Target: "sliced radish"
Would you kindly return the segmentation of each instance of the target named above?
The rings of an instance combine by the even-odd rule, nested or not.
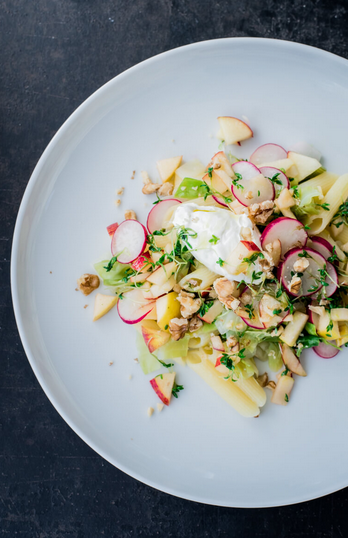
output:
[[[149,213],[147,220],[147,228],[151,234],[156,230],[160,230],[163,228],[163,224],[164,218],[169,209],[173,206],[181,203],[180,200],[174,199],[167,199],[159,202],[153,207]]]
[[[269,162],[285,159],[287,158],[287,151],[282,147],[276,144],[270,143],[263,145],[256,149],[250,157],[248,161],[258,166],[263,164]]]
[[[267,244],[271,243],[276,239],[280,240],[282,248],[282,258],[290,250],[296,247],[303,247],[307,244],[308,235],[302,223],[298,220],[286,217],[279,217],[268,224],[261,235],[261,244],[263,251]]]
[[[326,269],[329,276],[326,276],[325,281],[325,282],[329,285],[325,286],[325,290],[323,289],[319,292],[314,294],[312,298],[316,298],[320,295],[324,297],[331,297],[336,291],[338,287],[338,277],[337,272],[335,268],[330,262],[326,261]]]
[[[302,281],[300,290],[296,293],[294,291],[290,291],[290,285],[293,275],[297,275],[293,268],[294,264],[299,258],[299,254],[303,253],[305,249],[296,248],[288,252],[282,265],[281,276],[282,283],[289,294],[298,297],[312,295],[321,289],[323,285],[317,284],[321,277],[319,270],[324,268],[326,261],[324,257],[313,249],[306,248],[305,251],[309,257],[305,259],[309,262],[309,267],[306,269],[301,277],[301,281]]]
[[[243,304],[236,310],[237,315],[239,315],[246,325],[251,328],[258,329],[264,329],[265,327],[261,321],[259,317],[259,302],[253,297],[251,301],[252,309],[252,318],[250,319],[249,315],[246,316],[241,314],[245,311]],[[241,298],[251,291],[246,287],[240,297]]]
[[[114,223],[108,226],[107,227],[107,231],[110,237],[111,237],[115,234],[114,233],[119,225],[117,224],[119,223]]]
[[[333,254],[333,246],[325,239],[321,237],[315,236],[311,236],[308,245],[311,249],[312,248],[320,253],[327,259]],[[335,263],[335,265],[339,263],[338,259]]]
[[[111,247],[112,256],[117,256],[118,261],[123,264],[127,264],[132,262],[142,254],[146,246],[146,242],[147,232],[145,228],[142,224],[135,220],[129,219],[131,220],[126,220],[121,223],[116,230],[112,238]]]
[[[301,141],[292,145],[289,149],[289,151],[295,152],[315,159],[319,161],[320,161],[322,156],[319,150],[318,150],[310,144],[306,142],[302,141]]]
[[[130,291],[123,294],[123,298],[118,301],[117,305],[117,309],[120,317],[124,322],[128,324],[132,324],[136,323],[140,321],[155,308],[156,301],[152,300],[151,302],[144,298],[143,292],[139,289],[135,289]]]
[[[229,206],[227,205],[222,197],[218,195],[212,195],[212,198],[219,204],[224,207],[228,208]]]
[[[329,359],[334,357],[341,351],[323,342],[321,342],[318,346],[314,347],[313,348],[314,352],[320,357],[325,359]],[[336,341],[332,341],[333,344],[336,344]]]
[[[249,206],[255,203],[260,203],[267,200],[273,200],[275,197],[275,190],[271,181],[263,176],[258,168],[251,163],[244,161],[240,161],[233,164],[232,168],[235,174],[238,174],[243,178],[238,181],[236,185],[233,184],[231,188],[234,196],[242,205]]]
[[[280,190],[283,187],[290,189],[290,182],[287,176],[280,170],[276,168],[268,166],[260,167],[260,171],[264,177],[270,179],[277,175],[276,181],[281,181],[282,185],[276,184],[278,183],[273,183],[276,192]]]

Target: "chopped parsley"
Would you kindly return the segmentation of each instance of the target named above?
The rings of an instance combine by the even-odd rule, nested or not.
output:
[[[282,310],[283,309],[274,309],[273,311],[273,315],[276,316],[280,314],[281,314]]]
[[[281,373],[281,377],[284,376],[286,376],[288,374],[289,370],[287,367],[286,367],[284,371]]]
[[[114,265],[117,261],[117,256],[115,256],[109,261],[107,266],[104,266],[104,268],[106,271],[107,272],[111,271]]]
[[[183,385],[177,385],[174,381],[174,385],[172,391],[172,395],[176,398],[178,398],[178,393],[184,389]]]
[[[243,186],[239,184],[239,180],[240,181],[243,179],[241,174],[237,173],[235,173],[236,178],[232,180],[232,184],[238,188],[236,189],[240,189],[243,190],[244,188]]]
[[[220,239],[221,238],[219,238],[214,235],[212,235],[212,237],[209,241],[209,243],[211,243],[215,245]]]
[[[332,256],[331,254],[331,256],[327,258],[329,262],[334,263],[337,261],[339,261],[339,259],[336,252],[336,246],[333,246]]]
[[[224,265],[225,261],[220,258],[215,262],[221,267]]]
[[[347,200],[341,204],[338,209],[331,222],[334,224],[336,228],[340,227],[343,223],[344,224],[348,226],[348,200]]]
[[[214,301],[207,301],[203,303],[197,313],[198,313],[199,316],[203,317],[213,305],[214,303]]]
[[[300,258],[311,258],[311,257],[304,249],[301,254],[300,252],[298,255]]]
[[[156,357],[155,357],[158,361],[159,362],[160,362],[163,367],[168,368],[173,367],[174,365],[174,363],[168,363],[168,364],[161,360]]]
[[[247,263],[249,266],[253,264],[254,265],[258,258],[264,259],[264,255],[259,251],[260,252],[255,252],[249,257],[243,258],[243,263]]]
[[[273,183],[278,185],[283,186],[283,185],[282,181],[277,178],[280,176],[280,172],[277,173],[273,175],[275,176],[267,178]]]
[[[286,393],[284,398],[286,402],[289,402],[289,398],[288,393],[287,395]]]
[[[223,353],[220,359],[220,363],[230,370],[233,371],[235,368],[233,361],[230,356],[226,353]]]
[[[209,167],[208,170],[208,175],[210,179],[212,179],[213,169],[213,167]]]
[[[252,304],[246,304],[244,307],[248,314],[249,319],[253,319],[254,315],[254,308]]]
[[[325,203],[321,204],[317,203],[316,205],[320,207],[326,211],[330,211],[330,205],[329,203]]]

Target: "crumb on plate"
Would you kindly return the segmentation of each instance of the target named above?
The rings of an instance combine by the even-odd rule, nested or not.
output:
[[[121,204],[121,200],[120,199],[116,199],[114,202],[115,205],[118,206]]]
[[[117,196],[118,195],[122,195],[124,192],[124,187],[122,187],[116,191]]]
[[[163,409],[164,407],[164,404],[162,403],[157,403],[156,406],[157,404],[157,409],[160,413]]]
[[[151,417],[154,412],[154,408],[152,407],[148,407],[147,412],[148,416]]]

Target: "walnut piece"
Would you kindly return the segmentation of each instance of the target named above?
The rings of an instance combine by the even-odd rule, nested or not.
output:
[[[271,200],[267,200],[260,203],[251,204],[248,208],[249,217],[257,224],[263,224],[266,222],[273,212],[274,206],[274,202]]]
[[[137,220],[137,218],[136,214],[133,210],[129,209],[127,211],[126,209],[124,215],[126,220]]]
[[[162,196],[168,196],[172,195],[174,188],[174,187],[171,183],[167,182],[163,184],[162,184],[158,190],[159,195]]]
[[[294,275],[291,280],[289,286],[289,291],[294,293],[298,293],[301,287],[301,278],[295,275]]]
[[[203,321],[199,318],[197,316],[193,316],[189,321],[189,332],[194,332],[200,329],[203,325]]]
[[[247,199],[251,199],[253,198],[253,194],[252,191],[248,191],[247,193],[246,191],[245,198]]]
[[[188,318],[194,314],[198,311],[202,304],[202,299],[194,297],[196,296],[192,293],[189,293],[182,290],[176,299],[180,302],[181,308],[181,314],[184,318]]]
[[[185,334],[188,330],[188,320],[183,318],[173,318],[169,323],[169,331],[174,341],[177,341],[184,337]]]
[[[293,267],[296,272],[302,272],[302,273],[309,267],[309,263],[308,259],[304,258],[298,258],[295,262],[293,266]]]
[[[265,371],[265,373],[257,377],[257,381],[260,385],[261,387],[265,387],[267,385],[268,381],[268,375]]]
[[[270,243],[269,243],[265,246],[265,250],[267,253],[272,262],[272,266],[278,266],[280,261],[281,255],[281,243],[279,239],[277,239]]]
[[[227,307],[228,309],[235,310],[237,309],[240,303],[237,297],[240,295],[240,291],[238,288],[238,282],[234,281],[230,281],[226,278],[223,277],[216,280],[213,285],[216,292],[218,296],[219,301]]]
[[[226,341],[227,346],[231,348],[232,348],[238,343],[238,339],[237,338],[233,336],[229,336]]]
[[[88,295],[98,288],[100,283],[100,280],[98,276],[93,274],[83,274],[77,281],[78,287],[83,294],[87,296]]]
[[[276,387],[276,383],[273,381],[269,381],[265,386],[265,388],[267,388],[273,391]]]
[[[144,185],[142,189],[142,192],[145,194],[152,194],[159,190],[161,188],[161,184],[151,183],[147,183],[149,184]]]

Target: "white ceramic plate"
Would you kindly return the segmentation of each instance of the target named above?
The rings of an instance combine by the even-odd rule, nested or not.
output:
[[[155,160],[183,153],[186,161],[197,157],[206,163],[217,148],[217,115],[229,115],[248,118],[256,136],[235,152],[247,158],[256,147],[265,142],[276,142],[286,147],[299,140],[307,140],[324,153],[326,167],[338,173],[347,173],[348,61],[320,50],[282,41],[240,38],[204,42],[174,50],[146,61],[121,74],[96,92],[69,118],[46,149],[31,178],[20,209],[15,232],[12,257],[12,285],[15,313],[21,338],[33,370],[51,402],[79,436],[108,461],[139,480],[161,490],[188,499],[218,505],[238,507],[264,507],[296,503],[332,492],[348,485],[347,388],[348,363],[345,351],[333,360],[322,360],[310,352],[304,360],[308,378],[297,380],[288,408],[267,404],[258,420],[241,418],[188,369],[177,368],[178,379],[186,388],[162,413],[147,418],[147,407],[156,404],[156,395],[135,361],[134,329],[121,323],[115,310],[96,323],[92,323],[93,295],[87,298],[76,292],[76,278],[91,268],[92,263],[109,256],[109,240],[105,226],[123,219],[123,210],[132,207],[143,220],[152,203],[141,192],[140,171],[145,169],[156,177]],[[114,205],[116,187],[126,187],[120,209]],[[132,170],[138,171],[133,181]]]

